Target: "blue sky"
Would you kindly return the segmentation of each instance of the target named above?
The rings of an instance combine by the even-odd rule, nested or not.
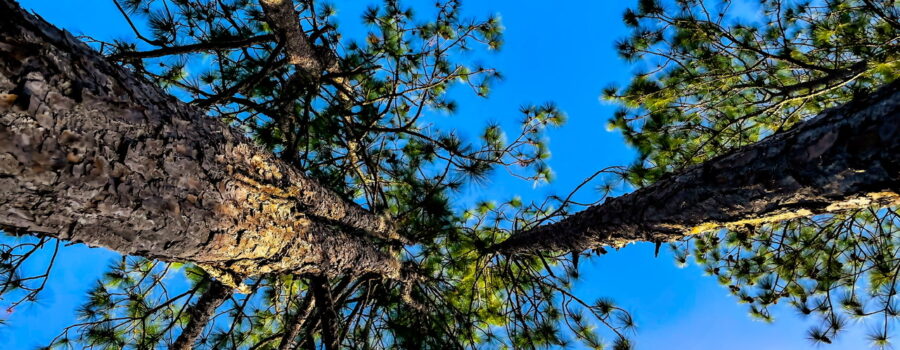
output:
[[[602,88],[613,82],[625,82],[634,68],[616,56],[612,43],[627,33],[619,18],[626,6],[633,6],[634,1],[517,1],[513,0],[487,1],[464,1],[465,12],[470,15],[499,14],[506,29],[504,47],[498,52],[483,57],[484,63],[499,69],[505,78],[496,85],[489,99],[477,98],[464,89],[452,90],[460,107],[454,116],[431,116],[441,125],[454,126],[474,137],[478,127],[490,120],[514,128],[520,105],[553,101],[569,115],[568,124],[548,133],[553,157],[549,160],[557,179],[551,184],[537,187],[508,177],[501,171],[484,185],[467,189],[458,199],[458,204],[484,199],[504,200],[516,195],[535,200],[550,194],[564,194],[599,169],[612,165],[626,165],[632,161],[634,152],[625,145],[619,133],[605,131],[605,122],[616,108],[597,99]],[[638,331],[635,338],[638,349],[750,349],[785,350],[819,348],[804,338],[810,324],[786,307],[775,308],[776,323],[770,324],[750,320],[745,307],[736,303],[726,290],[692,264],[679,269],[667,250],[654,259],[652,244],[630,245],[581,265],[583,277],[576,285],[576,292],[585,298],[610,297],[631,312],[637,321]],[[64,327],[74,322],[74,310],[83,300],[85,291],[117,255],[107,250],[73,246],[62,250],[50,283],[38,302],[4,316],[9,324],[0,328],[0,349],[26,349],[45,344]],[[85,34],[102,39],[133,38],[124,21],[116,12],[111,0],[20,0],[25,7],[32,9],[50,22],[78,34]],[[358,19],[368,0],[337,2],[342,31],[356,35],[364,30]],[[863,334],[867,327],[860,324],[824,350],[865,349],[869,345]],[[593,201],[599,195],[586,189],[577,198]],[[429,6],[432,1],[406,1],[417,6]]]

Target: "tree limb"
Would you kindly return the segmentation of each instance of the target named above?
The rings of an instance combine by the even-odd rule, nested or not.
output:
[[[191,350],[197,339],[211,319],[214,314],[216,309],[221,305],[232,295],[231,289],[227,286],[215,280],[209,280],[209,288],[203,293],[195,304],[191,306],[188,312],[189,318],[188,324],[184,327],[175,342],[170,346],[170,350]]]
[[[812,215],[838,212],[868,206],[882,206],[900,203],[900,110],[900,80],[879,89],[876,93],[858,98],[840,107],[831,109],[786,131],[695,166],[626,195],[611,199],[555,223],[534,228],[514,235],[487,250],[508,254],[535,251],[578,251],[605,246],[620,247],[635,241],[672,241],[687,235],[725,227],[756,225]]]
[[[285,324],[284,330],[277,350],[288,350],[296,348],[297,344],[296,339],[302,330],[306,320],[313,310],[315,305],[313,301],[313,292],[307,292],[297,309],[297,314],[293,317],[291,319],[290,323]]]
[[[315,77],[320,76],[322,72],[327,65],[322,63],[316,52],[315,48],[311,43],[298,22],[299,16],[293,5],[293,0],[260,0],[260,4],[264,11],[267,21],[281,38],[287,47],[287,51],[290,63],[299,66],[307,73]]]
[[[242,39],[213,41],[209,42],[202,42],[179,46],[167,46],[156,49],[144,51],[125,51],[116,53],[107,57],[111,60],[118,61],[123,60],[152,58],[196,52],[241,48],[273,40],[275,36],[270,34],[266,34]]]

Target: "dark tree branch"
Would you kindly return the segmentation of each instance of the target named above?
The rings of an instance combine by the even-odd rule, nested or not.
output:
[[[243,39],[238,39],[204,42],[179,46],[167,46],[152,50],[144,51],[125,51],[109,55],[108,59],[117,61],[152,58],[197,52],[205,52],[217,50],[222,50],[242,48],[274,40],[275,36],[270,34],[266,34]]]
[[[322,72],[327,65],[322,62],[316,52],[315,48],[301,28],[299,21],[299,15],[295,9],[293,4],[293,0],[260,0],[260,4],[264,11],[267,21],[285,44],[287,48],[289,62],[300,67],[307,73],[315,77],[320,76]]]
[[[288,350],[296,348],[297,344],[296,338],[300,333],[310,314],[313,310],[315,305],[312,292],[307,292],[297,309],[297,313],[291,318],[290,322],[287,322],[279,344],[278,350]]]
[[[336,307],[331,292],[330,284],[327,278],[319,276],[310,277],[310,282],[309,287],[314,296],[316,307],[316,311],[321,323],[321,336],[323,345],[326,350],[333,350],[341,348],[338,342],[338,327],[337,323],[340,318],[335,308]]]
[[[188,324],[183,328],[181,333],[176,340],[170,347],[171,350],[191,350],[197,339],[211,319],[214,314],[216,309],[226,301],[232,294],[231,288],[215,280],[209,280],[209,285],[207,290],[203,293],[195,304],[191,306],[188,311],[189,319]]]
[[[507,254],[534,251],[578,251],[605,246],[619,247],[634,241],[671,241],[688,235],[718,228],[760,224],[819,214],[837,212],[869,206],[894,204],[900,202],[900,112],[900,82],[893,82],[871,95],[860,97],[840,107],[828,110],[786,132],[779,133],[752,145],[741,148],[661,180],[647,187],[587,209],[561,221],[516,234],[488,250]]]

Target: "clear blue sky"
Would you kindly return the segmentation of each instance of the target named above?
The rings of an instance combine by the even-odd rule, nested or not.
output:
[[[512,0],[492,1],[463,0],[465,12],[470,15],[500,14],[505,28],[505,44],[500,52],[484,57],[485,64],[499,69],[506,78],[495,87],[489,99],[476,98],[463,89],[452,90],[461,108],[454,116],[434,116],[440,124],[459,126],[465,134],[469,125],[482,125],[489,120],[514,128],[519,105],[554,101],[569,115],[566,126],[549,132],[553,157],[549,160],[558,178],[552,184],[535,188],[530,184],[504,177],[502,171],[484,186],[467,190],[459,199],[460,203],[481,199],[506,199],[519,194],[526,200],[539,199],[551,193],[564,194],[598,169],[612,165],[624,165],[631,162],[634,152],[625,146],[620,135],[605,130],[605,124],[615,107],[597,100],[602,88],[612,82],[625,82],[633,68],[617,57],[613,49],[613,42],[627,33],[619,18],[626,6],[634,6],[634,1],[521,1]],[[577,294],[590,300],[601,296],[610,297],[634,314],[638,327],[636,343],[638,349],[710,350],[715,349],[791,350],[819,348],[804,338],[809,324],[787,307],[775,308],[776,323],[768,324],[751,320],[744,307],[694,265],[679,269],[665,249],[658,258],[653,258],[653,245],[642,244],[630,246],[582,264],[583,279],[576,286]],[[119,255],[105,250],[73,246],[62,250],[51,281],[38,303],[6,315],[0,314],[10,324],[0,328],[0,349],[28,349],[45,344],[65,326],[74,322],[74,310],[84,299],[84,291],[99,277],[105,266]],[[102,39],[133,38],[123,19],[118,15],[110,0],[20,0],[25,7],[32,9],[50,22],[78,34],[85,34]],[[358,19],[368,0],[337,2],[342,30],[355,37],[364,30]],[[866,349],[865,325],[857,325],[832,345],[820,348],[829,350]],[[580,198],[590,200],[598,195],[588,190],[580,194]],[[429,6],[433,1],[407,0],[417,6]]]

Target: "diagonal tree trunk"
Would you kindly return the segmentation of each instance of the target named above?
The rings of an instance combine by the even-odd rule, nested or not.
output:
[[[608,200],[556,223],[542,226],[517,234],[489,249],[506,254],[533,251],[578,251],[605,246],[619,247],[634,241],[662,242],[717,228],[758,224],[876,205],[890,205],[900,202],[900,93],[900,81],[895,81],[869,96],[859,98],[840,107],[825,111],[820,115],[793,128],[666,178],[630,194]]]
[[[315,273],[372,272],[397,277],[399,265],[396,259],[373,248],[370,238],[396,239],[394,231],[387,221],[347,202],[255,145],[240,133],[181,102],[108,62],[69,34],[24,11],[11,0],[0,0],[0,155],[0,228],[13,232],[34,233],[113,249],[119,252],[172,261],[194,262],[243,275],[277,272]]]

